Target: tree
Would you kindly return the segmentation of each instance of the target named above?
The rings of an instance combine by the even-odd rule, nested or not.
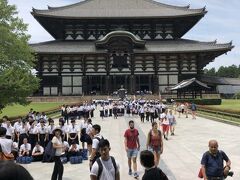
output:
[[[215,68],[210,68],[212,69],[207,70],[209,69],[204,69],[204,73],[207,75],[212,76],[216,76],[216,73]]]
[[[218,76],[222,77],[237,78],[238,78],[239,74],[239,71],[237,66],[236,65],[232,65],[228,67],[221,66],[218,71],[217,74]]]
[[[38,89],[39,83],[39,79],[30,72],[34,69],[34,64],[35,60],[33,52],[28,44],[30,36],[26,34],[27,30],[27,25],[23,23],[22,19],[18,19],[17,15],[16,6],[8,4],[7,0],[0,0],[0,110],[7,105],[15,103],[23,104],[23,105],[28,103],[26,98]]]

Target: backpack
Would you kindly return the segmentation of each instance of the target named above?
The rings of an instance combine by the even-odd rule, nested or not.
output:
[[[99,169],[98,168],[97,180],[99,180],[103,170],[103,166],[101,161],[99,157],[96,161],[98,165]],[[116,176],[117,168],[116,162],[114,158],[115,157],[110,156],[111,160],[115,170],[115,178],[116,180]]]
[[[19,157],[16,159],[17,163],[24,164],[30,164],[32,161],[32,157],[24,156],[20,156],[22,157]]]
[[[151,143],[152,137],[152,130],[150,130],[149,133],[150,137],[149,142],[150,145],[154,146],[155,145]],[[162,131],[158,130],[158,135],[161,139],[161,132]],[[160,145],[161,145],[161,144],[160,143]]]
[[[83,160],[82,156],[71,156],[69,159],[71,164],[78,164],[82,163],[82,159]]]
[[[55,155],[56,150],[57,149],[53,148],[53,144],[50,140],[45,148],[44,154],[43,157],[43,162],[53,162],[53,159]]]

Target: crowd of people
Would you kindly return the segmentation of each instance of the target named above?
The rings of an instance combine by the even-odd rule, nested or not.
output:
[[[68,161],[71,156],[80,156],[83,149],[87,149],[89,154],[89,160],[90,176],[91,180],[111,180],[120,180],[119,164],[117,159],[110,155],[111,146],[109,140],[101,134],[101,126],[97,124],[92,125],[92,119],[98,106],[99,113],[102,120],[106,118],[112,118],[116,119],[120,116],[135,117],[139,117],[141,123],[150,122],[152,126],[147,135],[147,140],[145,146],[147,150],[141,151],[140,156],[140,163],[146,169],[142,179],[145,180],[159,179],[164,180],[169,179],[159,167],[160,157],[164,149],[163,138],[169,141],[169,135],[174,136],[177,122],[176,118],[177,112],[179,117],[183,114],[187,119],[190,112],[192,115],[192,119],[196,119],[196,114],[197,106],[193,103],[174,103],[172,109],[162,102],[153,100],[147,101],[140,100],[136,101],[118,101],[114,102],[108,101],[104,101],[99,104],[96,102],[70,106],[64,104],[61,108],[61,117],[57,122],[43,114],[37,113],[31,109],[26,118],[20,118],[12,125],[7,116],[3,116],[3,120],[0,130],[0,153],[5,154],[14,154],[13,160],[19,157],[32,157],[33,161],[49,161],[45,155],[45,151],[53,150],[52,161],[55,162],[51,180],[57,179],[61,180],[63,175],[64,169],[63,163],[61,157],[66,157]],[[202,156],[200,175],[205,180],[213,180],[218,179],[222,180],[229,175],[234,175],[231,171],[231,162],[226,154],[222,151],[218,150],[218,144],[216,140],[211,140],[209,143],[209,150]],[[139,133],[134,121],[130,120],[127,128],[124,133],[124,144],[128,161],[128,174],[135,178],[139,178],[137,163],[137,159],[142,143],[139,139]],[[224,161],[226,161],[226,166],[224,167]],[[52,148],[48,149],[51,144]]]

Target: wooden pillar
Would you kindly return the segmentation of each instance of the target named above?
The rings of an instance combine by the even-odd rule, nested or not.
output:
[[[113,89],[114,87],[113,91],[117,91],[118,90],[116,86],[116,75],[113,75]]]
[[[62,78],[61,74],[62,68],[62,57],[60,56],[59,55],[57,61],[57,65],[58,69],[57,67],[58,71],[58,95],[61,96],[62,94]]]
[[[152,91],[152,83],[151,78],[152,80],[152,75],[148,75],[148,81],[149,91]]]
[[[105,77],[106,85],[105,86],[105,90],[107,91],[105,91],[108,96],[110,93],[109,89],[110,81],[109,83],[110,79],[109,75],[108,75],[106,76]]]
[[[124,80],[124,87],[127,91],[129,93],[128,79],[128,75],[125,75]]]
[[[87,90],[87,86],[86,71],[86,64],[85,60],[86,62],[86,58],[84,55],[82,58],[82,70],[83,74],[82,79],[82,95],[85,95],[87,92],[86,88]]]
[[[104,77],[100,76],[100,94],[103,94],[103,79],[102,78]]]
[[[135,94],[135,90],[136,92],[135,88],[136,84],[135,83],[135,75],[131,75],[130,78],[130,92],[131,94]]]

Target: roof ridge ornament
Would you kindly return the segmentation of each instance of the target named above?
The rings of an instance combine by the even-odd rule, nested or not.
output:
[[[146,47],[145,46],[146,41],[144,40],[142,40],[137,37],[132,33],[127,31],[113,31],[111,32],[106,35],[101,39],[96,41],[95,44],[97,48],[105,48],[108,43],[109,42],[111,38],[117,37],[121,38],[119,37],[126,37],[130,38],[135,47],[142,48]]]

